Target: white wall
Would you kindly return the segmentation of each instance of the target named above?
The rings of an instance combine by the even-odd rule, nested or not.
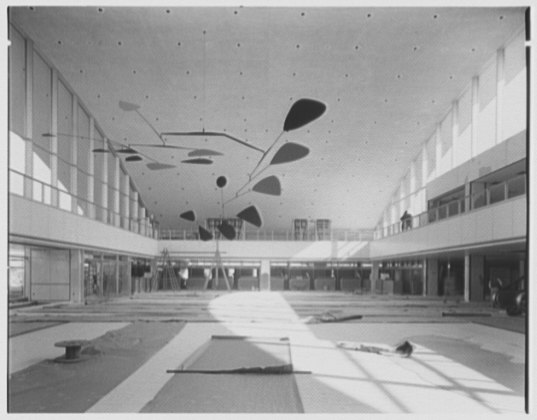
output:
[[[66,247],[92,249],[118,253],[152,257],[158,253],[158,241],[129,231],[118,228],[81,216],[11,194],[9,211],[11,216],[9,229],[10,237],[28,240],[41,240]]]

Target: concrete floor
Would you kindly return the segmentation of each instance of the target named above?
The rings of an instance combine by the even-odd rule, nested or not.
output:
[[[180,291],[138,295],[93,305],[54,304],[10,310],[10,351],[9,408],[11,412],[222,412],[389,413],[436,413],[516,414],[525,412],[525,318],[508,316],[485,303],[477,304],[418,297],[367,296],[324,292],[194,292]],[[257,375],[205,374],[195,376],[166,373],[167,369],[182,369],[215,335],[289,340],[290,358],[295,371],[308,372],[302,374],[262,376]],[[52,364],[49,350],[55,340],[86,338],[92,340],[88,348],[89,360],[69,365]],[[416,349],[410,358],[347,350],[337,347],[338,340],[392,346],[403,340],[410,340]],[[251,340],[237,360],[256,365],[266,363],[260,353],[271,351]],[[327,319],[353,315],[363,317],[344,322],[320,322]],[[237,355],[222,349],[222,361]],[[34,348],[34,353],[26,355],[20,348]],[[219,358],[213,355],[215,366],[219,366]]]

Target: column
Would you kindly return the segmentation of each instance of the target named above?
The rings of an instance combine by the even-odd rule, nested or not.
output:
[[[146,209],[140,205],[139,210],[138,216],[139,224],[139,232],[140,234],[145,236],[146,234]]]
[[[84,272],[83,268],[84,258],[84,252],[81,250],[71,249],[70,252],[70,302],[73,303],[82,304],[85,302],[84,289]]]
[[[58,207],[59,203],[58,184],[58,140],[57,136],[58,128],[58,74],[56,70],[52,68],[51,93],[51,137],[49,137],[51,154],[50,155],[51,183],[51,205],[54,207]]]
[[[33,112],[33,45],[32,41],[27,39],[25,44],[26,48],[26,63],[25,98],[25,120],[24,133],[26,141],[25,142],[25,170],[27,177],[24,178],[24,196],[27,198],[33,198],[33,143],[31,139],[33,138]]]
[[[95,156],[93,152],[92,152],[95,147],[95,123],[94,118],[90,116],[89,125],[89,148],[90,152],[88,158],[88,172],[87,185],[88,217],[94,219],[96,218],[95,210],[94,181],[95,175]]]
[[[31,248],[27,246],[24,246],[24,297],[25,297],[31,300],[32,293],[31,286],[32,286],[31,281]]]
[[[119,255],[116,255],[115,258],[115,294],[118,295],[119,295],[120,285],[120,264]]]
[[[126,293],[124,290],[124,294],[129,295],[129,296],[133,294],[132,281],[132,261],[133,261],[132,257],[126,257],[126,271],[125,275],[127,276],[127,280],[126,285],[127,289]]]
[[[370,276],[370,280],[371,294],[376,294],[376,285],[377,281],[379,278],[379,268],[380,264],[377,260],[372,263],[372,267]]]
[[[467,212],[471,210],[471,204],[472,206],[471,199],[471,184],[470,184],[468,176],[466,176],[464,185],[465,191],[465,207],[464,211]]]
[[[421,167],[422,173],[422,185],[424,188],[427,184],[429,166],[429,162],[427,150],[427,143],[426,141],[422,149],[422,169]]]
[[[527,275],[526,274],[526,260],[525,258],[521,258],[519,261],[519,277]]]
[[[470,299],[470,280],[471,276],[470,269],[471,265],[470,264],[470,256],[468,252],[465,252],[464,259],[464,301],[469,303]]]
[[[438,281],[439,283],[438,274],[438,260],[435,258],[431,258],[427,260],[427,296],[438,296]]]
[[[102,153],[102,159],[103,157],[101,180],[102,178],[101,199],[101,220],[105,223],[109,223],[108,215],[109,211],[108,206],[109,206],[108,199],[108,165],[109,153]],[[103,148],[108,151],[108,139],[104,138],[103,141]]]
[[[484,276],[484,268],[485,260],[483,256],[477,255],[470,255],[470,301],[483,301],[484,299],[486,283]]]
[[[496,76],[496,129],[495,144],[499,144],[503,139],[503,106],[504,98],[505,76],[505,52],[504,48],[497,49],[496,60],[496,67],[497,71]]]
[[[410,194],[414,194],[417,190],[416,173],[416,162],[414,159],[411,163],[409,171],[409,189],[408,193]]]
[[[399,203],[399,215],[402,215],[406,209],[404,197],[406,196],[404,186],[404,179],[400,181],[399,190],[399,195],[398,199]]]
[[[470,157],[474,159],[476,152],[477,148],[478,136],[478,119],[480,110],[479,109],[479,80],[478,76],[473,76],[471,84],[471,138]]]
[[[114,226],[119,227],[120,225],[120,199],[119,195],[120,187],[120,162],[118,156],[113,156],[115,169],[114,170],[114,176],[112,180],[110,180],[113,186],[113,202],[108,204],[113,206],[113,217],[114,223],[113,221]]]
[[[434,138],[435,146],[435,158],[436,162],[435,167],[435,178],[441,175],[440,170],[441,169],[440,165],[442,158],[442,145],[441,132],[441,128],[440,124],[437,124],[435,130]]]
[[[139,210],[138,199],[139,201],[138,193],[137,191],[133,191],[132,204],[131,212],[130,212],[132,219],[133,223],[132,227],[132,231],[136,233],[139,233]]]
[[[459,127],[459,101],[455,100],[452,104],[452,144],[450,154],[450,161],[451,159],[450,169],[456,166],[454,152],[456,145],[458,145]]]
[[[422,262],[422,296],[427,296],[427,259],[423,259]]]
[[[260,272],[260,289],[261,291],[265,290],[266,291],[270,290],[270,261],[268,260],[263,260],[261,261]]]
[[[123,206],[124,214],[120,214],[124,223],[121,224],[124,229],[129,229],[130,207],[130,178],[126,173],[123,178],[121,199],[123,200]]]
[[[73,140],[71,149],[70,170],[70,185],[69,192],[72,198],[71,202],[72,204],[72,212],[77,213],[78,201],[78,182],[77,184],[78,174],[77,166],[78,160],[78,98],[73,94],[72,108],[72,112],[73,122],[72,130]]]

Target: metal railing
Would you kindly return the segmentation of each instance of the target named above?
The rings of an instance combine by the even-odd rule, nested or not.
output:
[[[147,237],[157,238],[158,230],[149,220],[129,217],[124,216],[120,213],[90,201],[85,198],[74,195],[64,190],[46,183],[15,170],[11,169],[9,171],[10,179],[9,192],[59,209],[131,231]],[[26,186],[31,184],[31,188]]]
[[[322,234],[314,231],[301,232],[299,236],[292,230],[260,230],[262,229],[251,230],[243,229],[239,234],[237,240],[260,241],[318,241],[322,240],[337,241],[369,241],[373,239],[373,230],[357,230],[335,229],[328,231],[323,230]],[[159,238],[163,240],[199,240],[199,235],[197,230],[160,229],[159,234]]]
[[[406,223],[402,221],[388,226],[376,229],[374,233],[374,239],[379,239],[397,234],[412,229],[417,228],[486,206],[507,200],[521,195],[526,194],[526,175],[518,175],[502,182],[486,187],[482,191],[457,199],[451,201],[440,206],[435,207],[408,219]]]

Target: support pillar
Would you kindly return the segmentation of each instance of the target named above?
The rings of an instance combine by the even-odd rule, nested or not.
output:
[[[113,186],[113,196],[112,203],[109,203],[109,205],[112,205],[113,211],[113,216],[112,218],[114,226],[119,227],[120,225],[120,199],[119,195],[120,187],[120,164],[119,159],[116,155],[112,157],[114,164],[114,171],[113,178],[114,179],[110,180]]]
[[[71,201],[71,211],[76,214],[78,214],[78,173],[77,169],[78,157],[78,140],[79,142],[78,133],[78,101],[77,97],[73,94],[72,109],[72,131],[73,141],[71,147],[71,153],[70,182],[70,186],[69,191],[71,196],[73,197]]]
[[[115,294],[118,295],[119,295],[120,285],[120,262],[119,255],[116,255],[115,260]]]
[[[83,268],[84,260],[84,253],[82,250],[72,249],[70,251],[70,303],[83,304],[85,300],[84,291],[84,272]]]
[[[427,296],[427,259],[423,259],[422,264],[422,296]]]
[[[108,203],[108,165],[109,153],[102,153],[102,170],[101,177],[102,181],[101,196],[101,215],[100,220],[105,223],[109,223],[109,219],[108,214],[109,214]],[[105,137],[103,140],[103,149],[108,150],[109,146],[108,141]]]
[[[435,258],[431,258],[427,260],[427,296],[438,296],[438,285],[439,281],[438,270],[438,260]]]
[[[91,152],[95,147],[95,125],[94,118],[90,116],[89,127],[89,148],[90,152],[88,156],[88,165],[87,188],[87,196],[86,198],[88,203],[87,210],[87,216],[90,218],[95,219],[96,216],[95,211],[94,181],[95,175],[95,155]]]
[[[452,104],[452,144],[450,154],[450,159],[451,163],[449,168],[452,169],[459,163],[455,163],[455,148],[458,144],[459,130],[459,101],[455,100]]]
[[[132,225],[131,230],[136,233],[139,233],[139,212],[138,199],[139,201],[138,193],[137,191],[133,191],[133,195],[132,200],[131,202],[132,206],[130,213],[132,218]]]
[[[519,277],[527,275],[526,274],[526,262],[525,258],[521,258],[519,261]]]
[[[478,255],[470,255],[470,301],[483,301],[485,294],[485,287],[489,287],[485,283],[484,273],[485,257]]]
[[[479,77],[475,75],[472,79],[471,86],[471,132],[470,157],[474,158],[478,149],[477,146],[479,132],[478,131],[478,119],[480,110],[479,99]]]
[[[379,279],[379,274],[380,262],[376,261],[372,263],[372,267],[370,276],[370,280],[371,294],[376,294],[376,284]]]
[[[52,68],[51,93],[51,130],[50,132],[53,136],[49,137],[50,147],[50,159],[51,181],[51,205],[54,207],[58,207],[59,203],[58,189],[58,140],[57,136],[58,128],[58,74],[56,70]]]
[[[429,162],[427,150],[427,143],[423,146],[422,151],[422,165],[421,169],[422,173],[422,186],[423,186],[427,185],[428,175]]]
[[[25,146],[25,174],[27,175],[24,179],[24,197],[29,198],[33,198],[33,139],[33,71],[33,42],[27,39],[25,44],[26,50],[26,54],[25,65],[26,69],[25,78],[25,115],[24,124]]]
[[[266,291],[270,290],[270,261],[268,260],[263,260],[261,261],[260,272],[260,290],[262,291]]]
[[[434,137],[435,151],[435,178],[441,175],[440,166],[440,165],[442,158],[442,145],[441,130],[441,126],[439,123],[436,125]]]
[[[121,206],[123,209],[123,214],[121,214],[121,217],[124,222],[121,224],[124,229],[130,229],[130,182],[129,175],[125,174],[121,188],[121,198],[123,201],[123,206]]]
[[[139,229],[140,229],[139,232],[140,234],[145,236],[146,234],[146,209],[143,207],[139,207],[139,224],[140,222]]]
[[[464,301],[469,303],[470,299],[470,285],[471,279],[470,266],[471,268],[470,259],[470,255],[467,253],[465,253],[464,260]]]
[[[497,68],[496,79],[496,116],[495,145],[499,144],[503,139],[503,110],[505,79],[505,52],[504,48],[497,49],[496,60]]]

